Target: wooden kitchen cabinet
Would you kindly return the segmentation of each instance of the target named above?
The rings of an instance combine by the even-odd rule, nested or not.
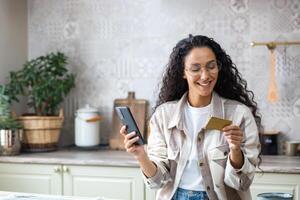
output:
[[[63,181],[64,195],[73,196],[78,196],[93,197],[97,196],[117,199],[132,200],[140,200],[144,199],[144,193],[145,187],[140,172],[139,168],[119,167],[113,167],[85,166],[76,166],[64,165],[63,168]]]
[[[62,186],[61,165],[53,165],[31,164],[22,164],[4,163],[0,163],[0,191],[6,191],[23,192],[45,194],[62,195]]]
[[[91,197],[104,197],[117,199],[134,200],[151,200],[155,199],[155,191],[145,187],[140,171],[138,167],[125,167],[103,166],[69,165],[41,164],[4,163],[0,163],[0,191],[7,191],[44,194]],[[253,199],[256,199],[257,194],[265,192],[285,192],[293,194],[295,200],[300,199],[300,174],[278,173],[256,173],[251,189]]]
[[[253,184],[252,183],[251,190],[252,198],[256,200],[257,194],[268,192],[280,192],[289,193],[294,195],[294,200],[296,200],[300,199],[300,174],[275,173],[256,173]]]
[[[60,165],[23,164],[11,163],[0,163],[0,191],[6,191],[21,192],[45,194],[91,197],[102,197],[126,200],[140,200],[145,199],[145,186],[139,170],[138,168],[122,167],[86,166]]]

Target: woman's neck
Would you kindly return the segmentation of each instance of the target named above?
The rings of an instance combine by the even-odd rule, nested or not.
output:
[[[188,99],[189,103],[192,107],[204,107],[210,104],[212,96],[212,94],[211,94],[208,96],[203,96],[192,94],[189,91],[188,95]]]

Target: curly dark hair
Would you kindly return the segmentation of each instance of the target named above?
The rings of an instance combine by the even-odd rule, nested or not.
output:
[[[195,36],[189,35],[189,37],[181,40],[177,43],[172,52],[170,56],[169,61],[167,65],[166,70],[163,75],[162,85],[160,89],[158,100],[155,105],[154,112],[158,106],[168,101],[179,100],[186,91],[188,91],[188,85],[187,80],[183,78],[184,72],[184,66],[185,58],[190,51],[194,48],[199,47],[207,47],[211,49],[214,53],[218,62],[221,66],[219,73],[217,82],[213,90],[222,97],[229,99],[235,100],[244,104],[250,108],[255,119],[257,125],[261,130],[261,116],[258,112],[257,104],[254,100],[254,93],[247,89],[247,82],[243,79],[236,66],[232,61],[229,55],[222,49],[220,45],[211,38],[205,37],[207,36],[197,35]]]

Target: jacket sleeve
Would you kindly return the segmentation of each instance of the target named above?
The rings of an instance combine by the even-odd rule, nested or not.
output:
[[[249,108],[247,108],[243,116],[242,123],[241,121],[240,127],[242,130],[244,135],[244,139],[241,148],[243,155],[244,159],[244,163],[241,169],[236,169],[232,166],[230,160],[228,155],[228,157],[225,172],[225,177],[224,181],[226,185],[235,189],[243,191],[248,190],[253,180],[255,173],[256,166],[258,162],[258,157],[260,150],[260,146],[258,130],[255,120]]]
[[[157,166],[157,170],[155,175],[152,177],[146,177],[142,172],[145,184],[151,188],[157,189],[162,187],[168,180],[170,176],[169,173],[169,163],[167,155],[167,146],[164,134],[163,133],[163,126],[161,123],[162,119],[158,120],[158,112],[156,111],[151,118],[150,123],[150,134],[148,140],[147,153],[151,161]]]

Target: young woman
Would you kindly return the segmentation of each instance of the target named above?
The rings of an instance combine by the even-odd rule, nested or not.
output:
[[[233,200],[238,199],[251,200],[251,195],[249,189],[254,176],[260,150],[258,130],[260,126],[261,119],[257,112],[257,106],[252,92],[248,90],[246,81],[242,79],[240,74],[230,58],[220,46],[211,38],[199,35],[190,37],[180,40],[173,50],[163,78],[158,101],[150,121],[150,135],[148,139],[147,153],[142,146],[133,145],[138,139],[134,132],[127,133],[124,125],[119,132],[125,137],[124,142],[126,150],[133,155],[139,162],[146,184],[152,188],[159,188],[156,199],[163,200],[208,199]],[[212,116],[230,120],[233,122],[221,130],[205,130],[205,123]]]

